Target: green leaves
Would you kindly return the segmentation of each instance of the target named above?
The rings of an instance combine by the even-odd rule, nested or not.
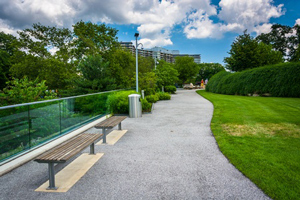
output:
[[[46,80],[39,82],[38,78],[33,81],[31,81],[26,77],[22,78],[24,79],[14,79],[6,84],[9,86],[5,88],[4,87],[1,100],[6,100],[1,103],[3,107],[4,106],[8,103],[6,101],[10,102],[8,104],[15,104],[31,102],[40,100],[45,99],[49,99],[54,98],[56,97],[56,93],[46,91],[47,87],[45,84]]]
[[[164,60],[160,60],[155,71],[157,78],[157,85],[160,89],[163,86],[175,85],[175,84],[178,80],[178,76],[179,74],[177,70],[175,69],[173,64],[165,62]]]
[[[261,42],[260,43],[255,39],[248,34],[247,35],[246,30],[243,35],[238,36],[231,46],[229,53],[230,57],[223,58],[226,65],[226,69],[233,71],[242,71],[248,69],[254,68],[270,64],[275,64],[283,62],[282,54],[280,52],[272,50],[272,47]]]
[[[180,84],[194,82],[199,71],[199,66],[194,62],[194,58],[185,56],[187,57],[176,57],[175,60],[175,69],[177,70],[179,74],[178,79],[179,77],[179,82]]]

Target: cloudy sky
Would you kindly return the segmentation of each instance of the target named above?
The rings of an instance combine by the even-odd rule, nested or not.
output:
[[[80,20],[96,23],[104,23],[119,30],[118,37],[120,41],[133,41],[135,32],[140,32],[139,42],[143,44],[144,48],[150,48],[155,46],[159,46],[174,50],[178,50],[182,53],[197,54],[201,54],[202,58],[202,62],[217,62],[222,63],[227,54],[234,39],[246,29],[254,36],[260,33],[269,31],[272,24],[277,23],[292,26],[296,23],[300,24],[300,0],[0,0],[0,31],[16,35],[16,31],[31,27],[33,23],[39,22],[44,25],[71,28],[73,24]]]

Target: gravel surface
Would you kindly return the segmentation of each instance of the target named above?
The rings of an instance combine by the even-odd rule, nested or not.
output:
[[[1,194],[0,199],[45,199],[49,200],[68,199],[120,199],[124,200],[131,199],[252,199],[269,199],[264,193],[234,167],[219,150],[210,128],[210,123],[213,111],[213,105],[199,95],[193,90],[178,90],[176,95],[172,95],[172,101],[160,101],[156,104],[152,114],[143,114],[142,118],[128,118],[122,122],[122,128],[129,131],[113,146],[96,146],[96,152],[106,153],[67,193],[51,193],[35,192],[34,190],[47,180],[47,165],[32,161],[0,177],[0,188]],[[67,164],[55,166],[58,171]],[[95,132],[95,128],[88,131]]]

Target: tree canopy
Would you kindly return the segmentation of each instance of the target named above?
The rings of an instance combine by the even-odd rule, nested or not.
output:
[[[213,75],[219,73],[217,72],[223,71],[225,70],[223,66],[221,64],[217,63],[201,63],[199,64],[198,64],[200,69],[199,72],[197,79],[197,81],[201,81],[203,78],[203,80],[208,79],[210,79]]]
[[[230,56],[223,59],[226,64],[226,68],[232,71],[241,71],[262,66],[271,64],[275,64],[283,62],[283,57],[281,52],[273,50],[271,45],[266,44],[261,42],[260,43],[249,34],[245,31],[243,35],[239,35],[235,40],[231,46],[230,52],[228,52]]]
[[[300,40],[300,25],[296,24],[296,25],[292,27],[284,25],[279,24],[276,24],[272,25],[271,30],[269,33],[263,33],[257,36],[256,39],[261,42],[272,45],[272,48],[277,51],[280,51],[287,61],[300,61],[300,52],[299,48]]]
[[[179,74],[178,79],[179,77],[179,84],[194,82],[199,71],[199,66],[194,62],[194,58],[192,57],[185,56],[183,57],[176,57],[175,60],[175,68],[178,72]]]

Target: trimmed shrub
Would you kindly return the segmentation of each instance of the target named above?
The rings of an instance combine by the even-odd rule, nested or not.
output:
[[[129,114],[129,104],[128,95],[137,93],[134,91],[120,91],[108,96],[107,102],[107,106],[110,113],[115,114]]]
[[[146,99],[141,99],[142,109],[143,112],[151,112],[152,106],[151,102],[150,104]]]
[[[145,97],[148,102],[151,103],[155,103],[159,100],[159,96],[157,95],[150,95]]]
[[[171,95],[167,93],[162,92],[158,92],[157,95],[159,96],[159,100],[170,100],[171,99]]]
[[[164,91],[172,94],[175,94],[177,89],[175,86],[165,86],[164,90],[166,90]]]
[[[300,97],[300,62],[295,63],[282,63],[280,64],[261,67],[234,73],[224,72],[220,72],[212,77],[209,81],[206,87],[206,91],[223,94],[238,95],[251,95],[256,94],[261,95],[265,95],[277,97]]]

